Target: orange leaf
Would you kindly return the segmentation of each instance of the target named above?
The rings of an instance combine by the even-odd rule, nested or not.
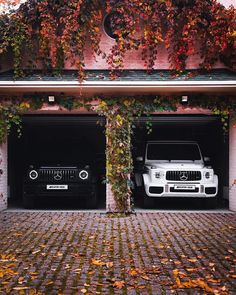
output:
[[[130,269],[132,270],[129,270],[128,274],[129,272],[129,276],[130,274],[133,278],[134,277],[138,276],[138,272],[134,269]]]
[[[106,267],[108,268],[112,268],[114,264],[113,262],[106,262]]]
[[[141,279],[148,280],[149,282],[150,278],[146,275],[144,275],[140,277],[143,278]]]
[[[125,281],[121,280],[123,281],[116,281],[113,283],[113,287],[120,289],[122,289],[125,285]]]
[[[192,258],[187,260],[190,262],[193,262],[194,263],[198,261],[196,258]]]
[[[91,260],[91,264],[98,266],[102,266],[106,265],[106,263],[101,261],[102,260],[97,260],[92,258]]]

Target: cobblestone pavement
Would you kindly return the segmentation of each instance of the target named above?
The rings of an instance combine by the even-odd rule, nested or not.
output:
[[[54,294],[58,295],[67,294],[156,294],[236,294],[236,214],[174,213],[140,213],[126,217],[109,216],[105,214],[76,212],[6,212],[0,212],[0,294]]]

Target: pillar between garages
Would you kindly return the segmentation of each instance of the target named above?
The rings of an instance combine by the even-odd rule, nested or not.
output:
[[[111,189],[111,185],[109,184],[107,184],[106,187],[106,212],[109,213],[116,212],[117,210],[116,205],[116,201],[115,201],[113,193]]]
[[[231,116],[230,115],[229,130],[229,209],[236,212],[236,124],[235,119]]]
[[[7,157],[8,157],[7,152],[7,143],[3,143],[5,144],[0,145],[0,211],[7,209],[8,191],[8,178],[7,168],[8,164]]]

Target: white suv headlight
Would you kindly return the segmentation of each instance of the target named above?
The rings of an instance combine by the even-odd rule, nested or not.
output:
[[[211,171],[206,171],[205,173],[205,177],[206,179],[210,179],[214,176],[213,175]]]
[[[89,175],[87,171],[85,170],[81,170],[79,173],[79,175],[80,179],[84,180],[88,179]]]
[[[38,178],[38,172],[36,170],[32,170],[29,172],[29,176],[31,180],[34,180]]]
[[[163,177],[164,175],[163,171],[158,171],[156,172],[155,173],[155,177],[159,179]]]

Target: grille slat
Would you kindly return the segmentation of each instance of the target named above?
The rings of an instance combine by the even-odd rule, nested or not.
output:
[[[76,171],[78,170],[72,169],[62,169],[64,168],[59,169],[41,168],[39,172],[39,180],[47,182],[52,182],[59,181],[57,182],[64,181],[73,181],[75,178],[76,180]],[[60,177],[56,179],[55,175],[56,176],[57,175],[59,174],[61,175],[61,179]]]
[[[166,174],[166,180],[177,181],[197,181],[201,180],[201,172],[199,171],[167,171]]]

